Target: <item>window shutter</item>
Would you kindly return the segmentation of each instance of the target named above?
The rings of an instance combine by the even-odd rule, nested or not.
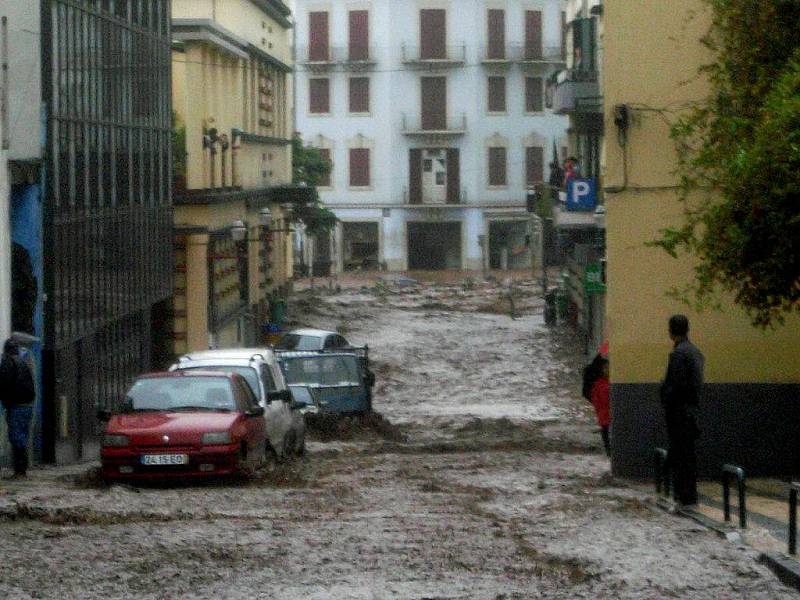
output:
[[[355,10],[349,12],[349,56],[350,60],[365,60],[369,59],[369,32],[368,28],[369,14],[367,10]]]
[[[506,148],[502,147],[489,147],[489,186],[504,186],[507,184],[506,173]]]
[[[488,112],[506,112],[506,81],[505,77],[499,76],[490,76],[488,79]]]
[[[539,11],[525,11],[525,58],[529,60],[537,60],[542,58],[542,13]]]
[[[409,149],[409,204],[422,204],[422,149]]]
[[[329,79],[325,78],[313,78],[309,80],[309,92],[310,112],[318,114],[320,113],[325,114],[330,112]]]
[[[317,150],[321,157],[326,160],[331,164],[331,171],[325,175],[321,177],[318,183],[320,187],[331,187],[332,171],[333,167],[331,159],[331,150],[322,148]]]
[[[541,147],[526,147],[526,183],[528,187],[532,187],[543,182],[544,178],[544,149]]]
[[[488,24],[488,58],[496,60],[501,59],[505,59],[505,11],[501,9],[490,9],[487,16]]]
[[[350,149],[350,187],[365,187],[370,185],[370,176],[369,149],[360,148],[356,149]]]
[[[460,204],[460,158],[459,149],[455,148],[448,148],[446,152],[447,170],[447,179],[446,200],[447,204]]]
[[[420,12],[420,57],[423,59],[444,59],[447,57],[446,52],[446,11],[442,9],[422,9]]]
[[[537,77],[527,77],[525,81],[525,112],[543,112],[543,83],[541,78]]]
[[[309,61],[325,61],[329,60],[329,29],[328,12],[309,12],[309,37],[310,41],[309,48]]]
[[[354,77],[349,79],[349,112],[354,113],[369,113],[369,78],[363,77]]]

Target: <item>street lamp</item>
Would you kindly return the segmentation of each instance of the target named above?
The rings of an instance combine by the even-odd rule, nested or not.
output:
[[[236,220],[230,225],[229,229],[232,239],[236,242],[240,242],[245,240],[247,236],[247,228],[245,224],[242,220]]]

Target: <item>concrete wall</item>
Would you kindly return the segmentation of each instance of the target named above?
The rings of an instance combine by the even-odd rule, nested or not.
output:
[[[7,16],[8,80],[8,113],[5,120],[9,127],[6,133],[10,143],[8,153],[8,160],[25,160],[38,159],[42,157],[41,134],[41,71],[40,0],[28,0],[21,2],[10,0],[1,0],[0,5],[0,16]]]
[[[605,5],[605,116],[607,131],[605,185],[625,189],[620,193],[606,194],[608,261],[607,323],[610,342],[615,471],[624,474],[643,474],[649,471],[653,440],[661,439],[661,417],[653,386],[662,378],[671,344],[667,334],[667,317],[676,312],[685,312],[690,318],[692,338],[707,356],[706,379],[709,384],[705,409],[716,414],[700,417],[707,424],[703,450],[715,460],[701,460],[707,473],[715,475],[720,461],[732,457],[731,440],[746,439],[753,469],[777,471],[785,467],[783,456],[775,452],[775,438],[789,445],[799,433],[800,422],[795,417],[800,370],[800,355],[795,351],[800,341],[800,319],[791,316],[785,325],[765,332],[752,327],[745,314],[728,299],[723,299],[723,310],[697,313],[667,295],[668,290],[691,280],[692,259],[672,259],[665,252],[645,247],[644,243],[655,238],[659,229],[680,222],[681,206],[677,199],[674,150],[664,118],[651,109],[676,108],[703,97],[708,88],[705,80],[694,76],[708,57],[699,41],[710,21],[700,0],[678,0],[668,3],[648,3],[633,9],[627,1],[609,0]],[[624,103],[634,108],[625,154],[616,141],[612,107]],[[624,178],[623,160],[627,160],[628,180]],[[779,393],[774,393],[776,384],[787,386]]]

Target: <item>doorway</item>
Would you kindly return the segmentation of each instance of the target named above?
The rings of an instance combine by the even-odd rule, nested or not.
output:
[[[461,222],[442,222],[438,223],[420,222],[408,222],[408,264],[410,270],[434,270],[461,269]]]

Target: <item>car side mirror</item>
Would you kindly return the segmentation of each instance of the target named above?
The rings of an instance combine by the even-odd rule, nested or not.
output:
[[[262,406],[257,406],[252,408],[246,413],[248,417],[261,417],[265,414],[265,410]]]
[[[97,411],[96,416],[97,420],[101,422],[108,422],[112,416],[110,411],[102,409]]]
[[[286,402],[290,402],[292,398],[291,394],[289,390],[282,390],[278,391],[271,391],[267,393],[267,402],[281,401]]]

